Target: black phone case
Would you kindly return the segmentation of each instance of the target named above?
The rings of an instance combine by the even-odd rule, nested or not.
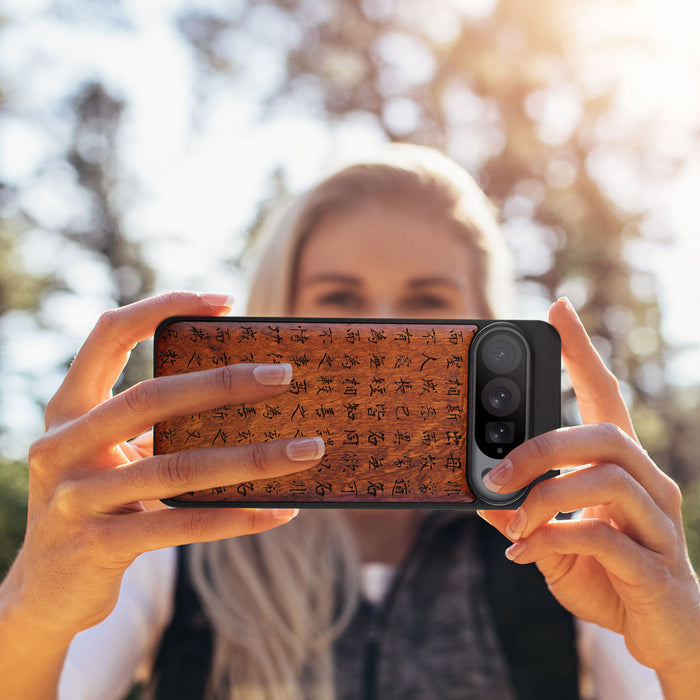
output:
[[[516,508],[529,490],[507,495],[491,494],[480,484],[484,474],[497,460],[478,458],[471,408],[477,402],[470,368],[476,361],[470,353],[474,340],[486,330],[513,326],[526,341],[529,367],[526,438],[560,427],[561,362],[559,337],[553,327],[541,321],[346,319],[246,317],[173,317],[160,324],[154,336],[154,376],[165,376],[243,362],[290,362],[294,370],[288,392],[261,403],[222,406],[207,412],[174,418],[154,426],[154,454],[166,454],[183,450],[250,443],[290,437],[320,435],[326,443],[326,453],[318,466],[290,476],[225,485],[205,491],[191,492],[163,501],[172,506],[319,507]],[[479,463],[479,473],[469,468]]]

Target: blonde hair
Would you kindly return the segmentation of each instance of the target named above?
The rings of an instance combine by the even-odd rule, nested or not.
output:
[[[359,597],[359,561],[353,537],[339,511],[306,511],[285,526],[257,535],[192,546],[189,571],[214,630],[214,655],[208,692],[214,697],[241,700],[332,700],[334,694],[331,644],[351,617]],[[321,218],[327,214],[355,210],[373,203],[412,204],[438,221],[449,223],[473,251],[474,268],[464,273],[473,275],[484,317],[503,316],[509,307],[513,281],[511,263],[491,204],[467,172],[439,152],[418,146],[392,145],[378,160],[345,167],[274,213],[265,224],[258,241],[259,252],[250,283],[248,314],[261,316],[290,314],[293,307],[297,268],[301,250]]]
[[[258,234],[249,285],[248,315],[264,316],[291,314],[293,307],[299,258],[304,245],[323,217],[329,214],[357,210],[374,203],[412,207],[451,227],[472,251],[473,267],[464,273],[473,276],[475,289],[480,296],[477,302],[485,317],[505,317],[510,311],[513,299],[514,276],[511,256],[496,218],[494,207],[467,171],[438,151],[429,148],[405,144],[390,144],[376,160],[363,162],[341,169],[301,196],[292,199],[269,216]]]

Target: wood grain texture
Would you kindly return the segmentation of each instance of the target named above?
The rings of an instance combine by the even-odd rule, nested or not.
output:
[[[231,318],[173,320],[161,328],[155,339],[155,373],[157,377],[245,362],[290,362],[293,367],[293,378],[288,393],[260,403],[222,406],[212,411],[168,420],[155,426],[154,441],[156,454],[225,445],[232,446],[281,438],[321,435],[326,442],[326,454],[318,467],[286,477],[228,485],[205,491],[186,493],[174,500],[183,504],[225,502],[232,504],[349,504],[355,502],[408,506],[435,502],[461,504],[474,502],[466,480],[468,350],[477,326],[457,323],[395,323],[384,321],[352,325],[348,322]]]

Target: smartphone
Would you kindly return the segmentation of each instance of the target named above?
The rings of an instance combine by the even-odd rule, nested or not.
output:
[[[188,449],[235,445],[302,436],[321,436],[327,445],[324,457],[316,467],[288,476],[231,484],[204,491],[188,492],[164,502],[172,506],[307,507],[517,508],[530,487],[508,494],[497,494],[484,487],[483,478],[512,448],[533,436],[561,426],[561,367],[559,335],[551,325],[542,321],[351,319],[244,317],[172,317],[160,324],[154,336],[154,376],[164,376],[244,362],[289,362],[294,368],[288,392],[263,402],[226,405],[200,414],[177,417],[154,426],[154,454],[165,454]]]

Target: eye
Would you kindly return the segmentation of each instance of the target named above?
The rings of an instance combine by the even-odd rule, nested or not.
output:
[[[363,308],[364,301],[360,294],[352,290],[335,290],[317,296],[317,303],[325,307],[329,307],[346,310]]]
[[[434,310],[443,310],[451,307],[451,301],[445,297],[437,294],[423,293],[413,295],[406,300],[404,304],[407,309],[411,309],[427,311]]]

